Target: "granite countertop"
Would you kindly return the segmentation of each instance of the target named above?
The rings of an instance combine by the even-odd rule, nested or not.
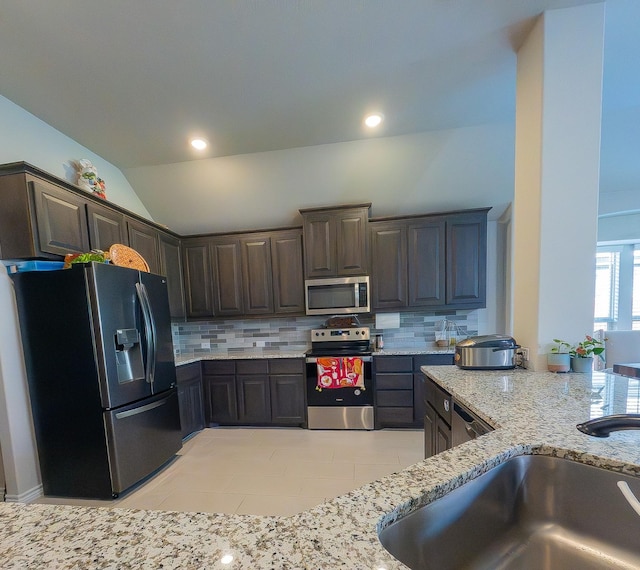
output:
[[[628,382],[638,382],[610,374],[557,374],[520,370],[498,371],[464,371],[452,366],[428,366],[422,370],[497,429],[479,439],[464,444],[300,514],[288,518],[164,512],[44,505],[0,504],[0,559],[2,568],[66,568],[295,569],[397,570],[406,567],[387,554],[378,541],[377,529],[439,497],[477,475],[515,455],[533,453],[561,456],[640,476],[640,431],[617,432],[604,440],[583,435],[574,426],[591,416],[626,405],[635,390]],[[223,564],[222,557],[228,553],[234,557],[231,563]]]
[[[184,365],[205,360],[253,359],[290,358],[304,358],[306,355],[304,350],[297,350],[275,349],[270,350],[260,349],[235,349],[230,351],[222,351],[203,353],[197,355],[181,356],[175,356],[175,362],[176,366]],[[440,354],[454,354],[455,350],[451,349],[425,348],[426,349],[407,348],[399,348],[397,349],[386,349],[371,352],[373,356]]]

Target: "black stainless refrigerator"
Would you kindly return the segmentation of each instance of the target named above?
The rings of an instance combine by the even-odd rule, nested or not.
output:
[[[166,279],[161,276],[109,264],[91,263],[56,271],[34,271],[15,274],[14,279],[44,495],[108,499],[115,497],[166,463],[181,447],[181,434]]]

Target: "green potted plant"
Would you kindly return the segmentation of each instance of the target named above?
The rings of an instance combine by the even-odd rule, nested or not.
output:
[[[593,360],[595,356],[602,358],[602,354],[604,350],[604,343],[596,339],[589,335],[586,335],[585,340],[582,341],[573,346],[570,350],[571,360],[571,369],[575,372],[591,372],[593,368]]]
[[[571,345],[566,341],[559,339],[553,339],[554,344],[551,349],[551,351],[547,355],[548,370],[552,372],[568,372],[570,369],[570,355]]]

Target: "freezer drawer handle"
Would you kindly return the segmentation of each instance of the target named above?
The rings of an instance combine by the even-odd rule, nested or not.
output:
[[[115,414],[116,419],[121,419],[144,413],[152,409],[157,408],[166,404],[166,399],[160,401],[151,403],[141,407],[121,412]]]

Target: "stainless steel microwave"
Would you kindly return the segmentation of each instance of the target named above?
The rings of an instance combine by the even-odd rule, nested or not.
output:
[[[368,276],[310,279],[305,281],[305,292],[306,314],[311,315],[366,313],[370,312],[370,285]]]

